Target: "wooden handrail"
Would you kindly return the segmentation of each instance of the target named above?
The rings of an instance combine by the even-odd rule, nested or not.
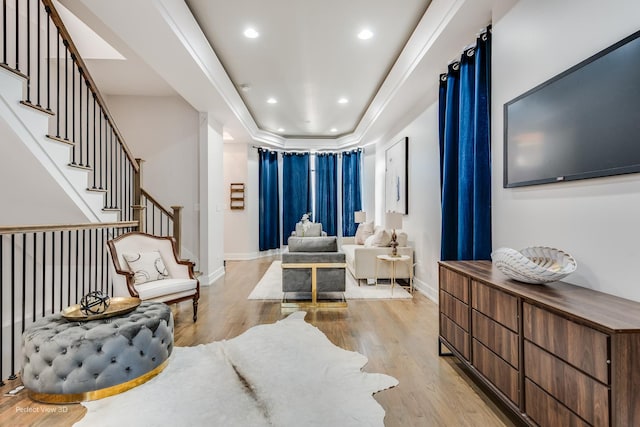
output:
[[[123,221],[121,222],[97,223],[67,224],[41,225],[28,225],[6,226],[0,226],[0,235],[5,234],[40,232],[53,231],[62,231],[88,229],[111,228],[121,228],[138,227],[138,221]]]
[[[171,213],[165,208],[153,197],[145,190],[141,188],[141,192],[143,196],[147,199],[159,209],[166,215],[170,218],[173,219],[173,213]]]
[[[88,68],[81,57],[77,48],[73,42],[69,34],[53,4],[53,0],[41,0],[45,7],[49,11],[52,21],[59,30],[63,39],[67,44],[73,60],[77,63],[81,73],[90,85],[93,94],[104,113],[105,118],[109,123],[114,131],[117,138],[126,153],[136,172],[139,170],[139,166],[135,158],[131,152],[115,123],[105,101],[102,97],[94,81],[88,72]]]

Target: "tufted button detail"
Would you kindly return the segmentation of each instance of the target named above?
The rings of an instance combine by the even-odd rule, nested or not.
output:
[[[36,374],[34,377],[36,380],[39,380],[39,375]]]
[[[48,366],[50,366],[51,368],[52,364],[52,361],[50,360],[46,362]]]
[[[94,373],[93,375],[94,379],[97,379],[99,375],[99,373]]]
[[[77,368],[81,368],[83,365],[82,361],[81,363],[80,361],[77,366],[79,367]]]
[[[68,380],[67,379],[66,375],[65,377],[64,375],[61,379],[64,381]]]
[[[35,346],[35,351],[36,353],[40,351],[40,347],[39,346]]]
[[[63,353],[63,355],[67,353],[67,348],[63,348],[61,352],[62,355]]]
[[[125,368],[125,371],[129,372],[130,370],[131,372],[131,368],[129,366]]]
[[[151,361],[152,360],[154,363],[156,359],[156,358],[157,357],[152,357]]]
[[[116,358],[115,356],[111,358],[111,362],[112,364],[116,363]]]
[[[141,350],[140,352],[140,356],[144,356],[144,351]]]
[[[102,352],[102,347],[101,345],[97,347],[97,352],[100,353]]]

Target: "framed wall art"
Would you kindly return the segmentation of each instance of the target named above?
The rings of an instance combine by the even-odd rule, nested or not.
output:
[[[385,152],[385,212],[396,212],[404,214],[408,214],[408,137],[404,137],[390,146]]]

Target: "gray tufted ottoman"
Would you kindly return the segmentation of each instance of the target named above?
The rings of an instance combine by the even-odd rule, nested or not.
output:
[[[143,302],[133,311],[122,316],[84,322],[70,322],[57,313],[47,316],[30,325],[23,333],[22,348],[23,359],[22,370],[22,380],[32,399],[49,403],[65,403],[97,399],[119,393],[141,384],[156,375],[164,368],[173,349],[173,317],[170,309],[165,303]]]

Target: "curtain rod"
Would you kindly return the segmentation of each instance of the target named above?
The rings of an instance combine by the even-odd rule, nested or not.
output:
[[[478,38],[482,36],[482,35],[492,31],[492,26],[490,23],[489,25],[481,29],[480,29],[478,33],[476,33],[476,38]],[[472,43],[471,43],[466,46],[463,48],[461,53],[464,54],[467,50],[476,46],[477,45],[477,41]],[[460,57],[453,59],[448,62],[447,64],[447,68],[448,66],[460,61]]]
[[[260,150],[264,150],[277,152],[282,153],[302,153],[302,154],[306,153],[313,154],[320,153],[320,154],[324,153],[328,153],[341,154],[347,152],[352,152],[360,150],[360,151],[364,151],[362,147],[350,149],[342,150],[326,150],[322,149],[314,150],[290,149],[276,149],[267,147],[252,145],[252,147]]]

